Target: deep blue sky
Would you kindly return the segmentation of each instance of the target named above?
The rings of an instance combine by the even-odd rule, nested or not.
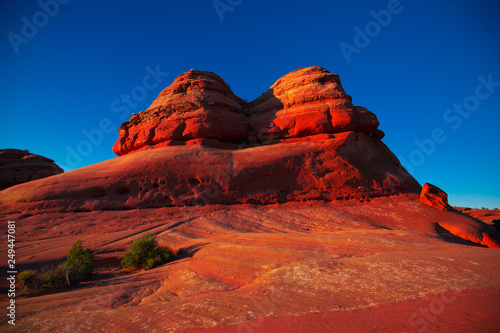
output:
[[[127,116],[145,110],[164,87],[168,86],[178,75],[190,69],[210,70],[221,76],[240,97],[249,100],[256,98],[280,77],[298,68],[317,65],[339,74],[346,92],[353,96],[354,104],[366,107],[377,115],[386,134],[384,141],[397,156],[407,161],[406,166],[420,183],[431,182],[448,192],[451,205],[500,207],[500,112],[500,6],[497,1],[457,0],[435,1],[426,0],[376,1],[326,1],[219,0],[233,9],[218,14],[213,1],[98,1],[64,0],[53,17],[42,13],[39,2],[5,0],[0,3],[0,93],[2,116],[0,136],[0,148],[26,149],[53,159],[66,170],[82,167],[115,157],[111,148],[116,139],[124,104],[120,99],[123,94],[137,93],[127,108]],[[103,135],[79,161],[68,157],[68,148],[75,150],[85,137],[82,132],[98,129],[103,118],[113,130]],[[169,73],[168,77],[158,77],[162,82],[151,90],[141,89],[148,67]],[[376,25],[372,13],[392,9],[390,22]],[[348,61],[340,46],[342,42],[358,48]],[[367,27],[370,40],[355,39],[357,26],[363,32]],[[465,102],[469,104],[462,114],[447,110]],[[493,86],[479,88],[480,77],[494,82]],[[436,128],[439,133],[437,143],[428,144]],[[36,34],[27,27],[34,22],[39,25]],[[424,149],[418,147],[415,141],[428,142]],[[42,0],[43,4],[56,0]],[[146,91],[146,96],[136,95]]]

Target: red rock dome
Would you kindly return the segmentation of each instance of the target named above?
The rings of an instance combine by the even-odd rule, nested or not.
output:
[[[235,96],[228,85],[218,76],[211,72],[191,70],[179,76],[170,86],[163,90],[149,108],[141,113],[132,115],[130,121],[122,124],[119,130],[119,138],[113,147],[113,151],[120,156],[132,151],[144,149],[155,145],[159,147],[171,145],[175,145],[177,141],[186,141],[196,139],[214,139],[224,142],[242,142],[248,135],[248,120],[242,111],[245,101]]]
[[[338,75],[331,73],[320,67],[310,67],[296,70],[282,77],[264,94],[249,104],[247,112],[251,126],[261,140],[267,138],[278,138],[301,137],[318,134],[329,133],[337,133],[351,131],[361,132],[369,136],[383,137],[383,133],[377,129],[379,122],[374,114],[362,107],[355,106],[351,103],[352,97],[346,94],[340,82]]]

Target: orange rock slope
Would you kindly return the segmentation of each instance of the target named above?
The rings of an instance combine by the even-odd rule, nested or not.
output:
[[[96,273],[91,282],[76,289],[18,300],[18,321],[15,328],[5,324],[0,327],[1,331],[107,331],[123,332],[156,331],[175,332],[201,330],[267,332],[271,331],[304,332],[339,332],[452,330],[459,331],[490,330],[499,326],[499,252],[483,246],[498,247],[500,236],[489,226],[452,209],[437,209],[445,194],[427,186],[420,199],[421,187],[383,143],[376,116],[364,108],[353,106],[336,76],[317,66],[298,70],[282,77],[262,96],[249,104],[234,95],[226,83],[212,72],[191,71],[182,75],[161,93],[151,107],[122,125],[114,150],[120,157],[59,175],[19,185],[0,192],[0,215],[3,220],[16,220],[18,270],[37,268],[59,262],[77,238],[96,252]],[[171,246],[178,254],[175,261],[151,270],[122,275],[118,269],[120,256],[133,239],[152,232],[162,245]]]
[[[38,268],[59,262],[78,238],[96,252],[96,270],[91,282],[76,288],[17,300],[17,325],[12,327],[1,320],[0,330],[18,332],[89,331],[136,332],[148,331],[183,332],[192,329],[212,328],[216,331],[242,332],[330,332],[333,326],[338,332],[395,331],[399,332],[438,331],[494,331],[498,325],[500,286],[498,282],[500,263],[498,250],[481,247],[452,236],[438,225],[437,220],[469,224],[469,217],[421,205],[417,193],[396,196],[375,198],[366,203],[357,200],[297,202],[269,205],[216,205],[139,209],[119,211],[100,210],[76,213],[40,213],[31,210],[0,214],[3,220],[16,220],[18,270]],[[179,254],[175,261],[151,270],[126,275],[118,271],[120,257],[130,241],[151,232],[161,244],[171,246]]]

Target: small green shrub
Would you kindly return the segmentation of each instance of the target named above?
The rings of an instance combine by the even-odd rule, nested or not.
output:
[[[84,248],[82,243],[79,239],[78,241],[74,243],[67,256],[67,260],[62,264],[62,268],[67,270],[67,276],[68,284],[77,284],[83,281],[88,280],[92,277],[93,269],[92,264],[94,256],[93,251],[87,248],[87,249]]]
[[[17,278],[20,283],[20,288],[26,293],[30,293],[39,291],[43,286],[43,281],[39,278],[38,273],[36,270],[27,270],[18,274]]]
[[[45,282],[44,287],[47,288],[63,288],[69,285],[68,278],[68,269],[62,265],[58,265],[58,266],[50,268],[51,269],[42,270],[44,281]]]
[[[19,273],[17,277],[20,282],[20,283],[25,284],[25,285],[30,283],[36,276],[37,275],[37,271],[33,270],[27,270],[20,273]]]
[[[154,238],[150,233],[143,237],[144,238],[137,239],[133,242],[125,253],[122,259],[122,267],[128,269],[135,269],[144,268],[148,269],[153,268],[169,260],[173,255],[172,250],[166,247],[160,247]]]
[[[499,210],[499,208],[494,208],[494,210]]]
[[[73,244],[63,263],[51,268],[45,267],[39,272],[35,270],[22,271],[18,276],[20,282],[21,292],[27,294],[38,292],[45,289],[62,288],[73,285],[78,284],[83,281],[90,279],[92,277],[93,269],[92,264],[94,256],[93,251],[84,248],[82,242],[79,240]]]
[[[481,210],[486,210],[487,208],[486,207],[482,207]]]

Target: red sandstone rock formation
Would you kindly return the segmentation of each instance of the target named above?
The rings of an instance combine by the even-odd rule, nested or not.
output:
[[[15,149],[0,149],[0,190],[19,184],[59,174],[64,172],[60,167],[55,164],[53,160],[42,156],[33,154],[26,151]]]
[[[51,200],[57,209],[72,210],[88,210],[190,205],[197,204],[227,204],[250,203],[269,204],[289,201],[359,199],[405,193],[420,193],[420,185],[406,172],[397,159],[381,141],[382,134],[377,128],[379,124],[375,115],[363,108],[352,106],[350,96],[346,95],[337,76],[319,67],[310,67],[292,72],[277,81],[263,96],[248,104],[234,95],[222,79],[210,72],[192,71],[182,74],[158,96],[149,109],[134,116],[121,126],[114,150],[118,155],[128,155],[70,173],[58,184],[50,180],[37,184],[37,190],[9,194],[17,200],[28,201],[33,205]]]
[[[382,141],[375,116],[364,109],[353,106],[335,76],[318,67],[298,70],[279,80],[265,95],[248,105],[235,97],[221,79],[211,73],[192,71],[179,77],[147,111],[135,116],[120,129],[120,137],[114,148],[120,157],[91,166],[6,189],[0,193],[0,214],[2,221],[16,221],[16,259],[20,270],[56,264],[78,238],[96,252],[96,270],[92,281],[80,287],[58,293],[17,299],[16,327],[0,322],[1,331],[41,331],[79,330],[186,331],[213,327],[213,331],[333,331],[365,332],[370,331],[492,331],[499,327],[498,251],[472,246],[470,242],[498,248],[500,235],[484,223],[455,212],[435,209],[419,202],[420,186],[403,168]],[[125,246],[146,233],[155,233],[160,244],[170,246],[180,253],[176,260],[151,270],[121,276],[118,266]],[[6,272],[6,257],[0,270]],[[233,126],[226,130],[225,119]],[[0,286],[7,290],[5,278]]]
[[[451,208],[448,203],[448,194],[436,186],[428,183],[425,183],[422,188],[420,199],[421,202],[431,207],[441,210],[448,210]]]
[[[219,77],[213,73],[192,70],[181,75],[168,87],[164,90],[147,110],[132,116],[129,122],[123,123],[119,130],[119,137],[112,150],[119,156],[135,151],[174,145],[195,144],[202,142],[209,144],[206,139],[218,140],[219,143],[210,143],[221,146],[220,142],[225,143],[260,142],[270,143],[270,140],[307,137],[313,135],[343,133],[352,131],[379,139],[383,138],[384,133],[377,129],[379,123],[375,115],[363,107],[353,106],[350,96],[346,94],[337,75],[319,67],[310,67],[297,70],[282,77],[265,93],[253,102],[249,103],[234,95],[229,86]]]
[[[364,108],[352,106],[350,96],[346,95],[337,76],[319,67],[312,67],[295,71],[278,80],[266,94],[248,104],[236,97],[224,81],[211,72],[191,71],[182,75],[163,91],[149,109],[131,117],[131,121],[122,125],[119,139],[113,149],[122,157],[66,173],[55,178],[48,178],[3,192],[0,203],[20,211],[28,209],[47,212],[71,212],[221,204],[270,204],[319,200],[369,199],[407,193],[419,194],[422,188],[404,169],[396,158],[380,139],[383,135],[377,128],[378,122],[375,116]],[[441,226],[456,235],[480,244],[494,244],[498,237],[494,230],[485,229],[472,220],[457,226],[441,220]],[[433,206],[444,207],[443,199],[433,194],[433,187],[427,187],[423,195]],[[489,236],[493,241],[484,240]]]
[[[235,96],[228,85],[218,76],[210,72],[192,70],[179,76],[170,86],[163,90],[149,108],[139,114],[132,115],[130,121],[122,124],[119,130],[119,138],[113,147],[113,151],[120,156],[130,152],[142,149],[146,149],[154,145],[158,147],[173,145],[178,141],[182,142],[195,139],[214,139],[224,142],[238,143],[246,139],[248,135],[248,122],[243,112],[245,101]]]

